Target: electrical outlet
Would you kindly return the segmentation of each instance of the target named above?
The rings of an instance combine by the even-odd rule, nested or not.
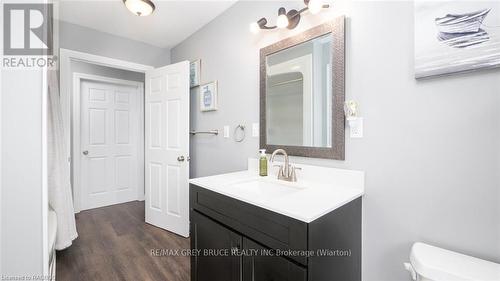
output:
[[[229,126],[224,126],[223,130],[223,134],[224,138],[229,138]]]
[[[259,137],[259,123],[253,123],[252,126],[252,137]]]
[[[363,118],[357,118],[353,120],[351,120],[349,121],[350,131],[350,137],[353,138],[363,138]]]

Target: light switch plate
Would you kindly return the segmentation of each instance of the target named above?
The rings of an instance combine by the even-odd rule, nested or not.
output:
[[[229,126],[224,126],[223,130],[223,134],[224,138],[229,138]]]
[[[350,137],[353,138],[363,138],[363,118],[358,117],[358,118],[351,120],[349,120],[350,132]]]
[[[253,123],[252,126],[252,137],[259,137],[259,123]]]

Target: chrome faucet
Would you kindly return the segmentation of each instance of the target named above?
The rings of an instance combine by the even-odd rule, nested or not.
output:
[[[295,182],[297,181],[296,172],[295,170],[298,169],[300,170],[302,168],[295,167],[290,164],[288,155],[284,149],[276,149],[272,154],[270,160],[270,162],[274,162],[274,159],[277,154],[282,154],[284,157],[284,165],[274,165],[279,167],[278,175],[277,176],[278,180],[282,180],[286,181]]]

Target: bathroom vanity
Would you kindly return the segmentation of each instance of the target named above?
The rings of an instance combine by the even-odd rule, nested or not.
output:
[[[364,192],[364,172],[302,165],[298,167],[290,164],[287,155],[344,160],[345,156],[344,118],[343,107],[345,98],[344,79],[345,34],[344,29],[345,17],[339,17],[334,20],[268,46],[260,50],[260,148],[273,153],[271,160],[278,152],[284,155],[284,164],[270,172],[268,177],[258,177],[258,160],[249,160],[247,171],[194,179],[190,180],[190,219],[191,245],[193,252],[191,263],[191,281],[361,281],[361,232],[362,196]]]
[[[190,190],[191,246],[193,250],[191,265],[191,281],[307,281],[357,281],[361,280],[361,197],[364,192],[364,176],[363,172],[303,165],[298,173],[299,180],[293,183],[280,181],[275,178],[275,171],[271,171],[269,177],[258,177],[257,160],[250,159],[248,171],[239,172],[195,179],[190,180]]]

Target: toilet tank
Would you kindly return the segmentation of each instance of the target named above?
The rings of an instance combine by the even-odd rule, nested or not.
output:
[[[422,243],[415,243],[412,247],[410,255],[410,263],[405,264],[407,270],[411,272],[414,280],[421,281],[500,281],[500,264],[495,263],[443,249]]]

